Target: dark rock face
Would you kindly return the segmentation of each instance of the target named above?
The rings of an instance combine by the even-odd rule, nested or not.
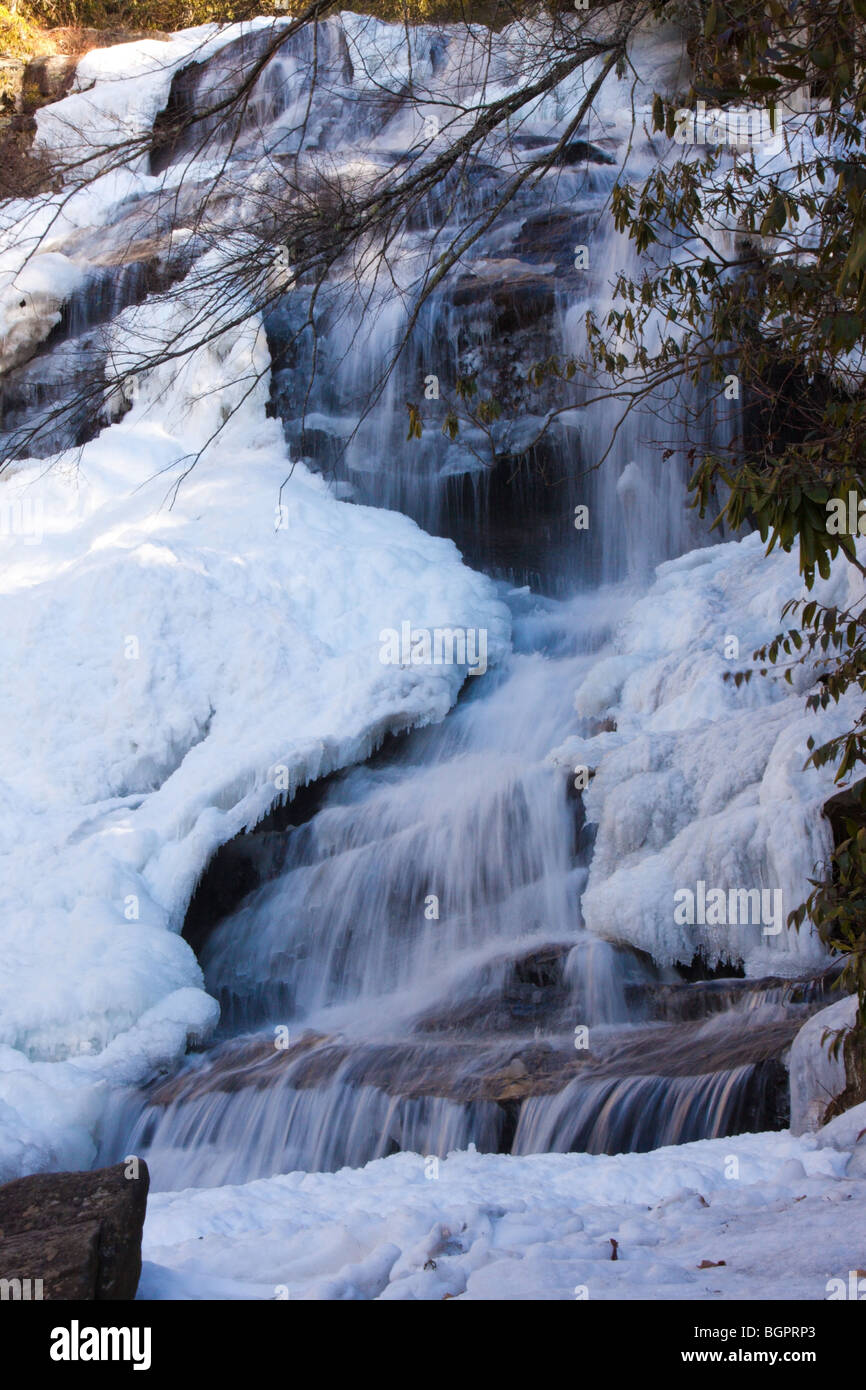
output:
[[[0,1279],[7,1282],[0,1285],[0,1297],[7,1299],[70,1301],[77,1300],[93,1300],[99,1268],[99,1223],[94,1220],[66,1225],[50,1226],[0,1241]]]
[[[145,1162],[137,1161],[138,1177],[127,1177],[128,1164],[121,1163],[98,1171],[39,1174],[19,1179],[0,1187],[0,1289],[4,1298],[26,1297],[14,1283],[8,1288],[2,1281],[31,1281],[30,1295],[50,1300],[133,1300],[141,1273],[141,1239],[150,1177]],[[35,1281],[41,1281],[40,1293],[34,1294]]]
[[[545,136],[520,135],[515,141],[515,145],[527,151],[550,149],[551,163],[566,166],[571,166],[585,163],[604,165],[616,165],[615,157],[598,146],[583,140],[575,140],[567,143],[556,152],[556,144]]]
[[[477,305],[493,310],[493,330],[498,333],[511,333],[550,317],[555,309],[555,294],[553,284],[543,276],[524,273],[501,279],[468,275],[459,281],[452,295],[452,303],[458,307]]]

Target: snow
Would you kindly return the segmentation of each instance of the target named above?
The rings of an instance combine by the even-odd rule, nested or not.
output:
[[[61,152],[66,160],[75,157],[86,160],[86,174],[91,177],[98,167],[115,163],[125,143],[150,134],[156,114],[165,106],[174,74],[188,63],[202,62],[239,37],[265,29],[279,30],[290,21],[263,17],[248,22],[224,26],[209,24],[178,32],[167,41],[147,39],[91,50],[78,62],[72,93],[36,112],[37,130],[34,147],[41,152]],[[139,157],[146,163],[147,147]]]
[[[143,40],[90,51],[78,62],[72,94],[37,111],[33,151],[38,156],[60,155],[69,172],[62,189],[29,202],[9,201],[0,213],[0,372],[27,358],[60,319],[60,307],[85,280],[87,261],[60,252],[61,238],[72,229],[110,221],[112,211],[137,194],[158,189],[161,181],[147,174],[149,136],[157,113],[165,104],[174,74],[187,63],[202,61],[243,34],[288,22],[263,18],[246,24],[202,26],[176,34],[169,41]]]
[[[5,371],[28,358],[35,347],[60,320],[62,304],[84,280],[84,269],[58,251],[36,256],[22,267],[14,248],[0,253],[0,371]]]
[[[862,1265],[862,1237],[854,1215],[866,1197],[866,1179],[846,1177],[854,1136],[841,1148],[830,1133],[796,1139],[786,1132],[711,1140],[640,1154],[615,1156],[555,1155],[512,1156],[456,1152],[438,1163],[409,1152],[331,1174],[294,1173],[241,1186],[150,1195],[144,1235],[141,1298],[330,1299],[713,1299],[758,1298],[825,1299],[830,1278],[843,1278]],[[611,1239],[618,1241],[617,1260],[611,1260]],[[699,1269],[704,1260],[720,1267]]]
[[[854,1169],[859,1169],[866,1152],[866,1148],[856,1148],[866,1133],[866,1101],[839,1115],[820,1130],[821,1142],[841,1150],[857,1150],[848,1166],[848,1175]],[[837,1013],[836,1027],[839,1023],[839,1017]]]
[[[711,963],[727,958],[744,963],[748,975],[796,975],[822,965],[824,949],[807,925],[798,932],[762,921],[680,924],[674,918],[675,892],[696,887],[780,891],[783,918],[808,896],[809,879],[833,846],[829,824],[821,815],[821,806],[834,791],[832,768],[804,770],[809,735],[821,742],[855,723],[856,703],[850,698],[818,716],[804,712],[804,695],[816,673],[796,671],[793,689],[777,674],[737,687],[723,675],[755,666],[751,653],[780,631],[782,605],[801,590],[795,554],[766,554],[757,533],[740,541],[698,550],[660,566],[648,592],[634,603],[621,625],[613,649],[602,657],[576,692],[576,710],[585,717],[613,720],[617,729],[586,739],[572,737],[552,753],[553,762],[596,769],[585,795],[587,817],[599,827],[582,906],[586,928],[600,936],[649,951],[658,962],[689,961],[700,947]],[[842,606],[855,599],[854,568],[838,566],[830,581],[816,585],[815,598]]]

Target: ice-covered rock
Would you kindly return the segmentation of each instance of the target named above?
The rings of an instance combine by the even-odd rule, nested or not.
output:
[[[857,996],[848,996],[812,1016],[798,1033],[791,1047],[789,1063],[791,1106],[791,1130],[795,1135],[819,1129],[829,1106],[845,1090],[847,1083],[844,1047],[831,1051],[835,1034],[852,1026],[856,1015]],[[823,1131],[830,1141],[847,1148],[852,1122],[842,1115]]]
[[[582,907],[587,928],[601,936],[646,950],[659,962],[690,961],[700,951],[709,962],[743,962],[748,975],[799,973],[820,967],[825,950],[807,925],[798,932],[785,926],[786,916],[808,896],[809,880],[832,850],[832,830],[820,810],[833,789],[832,769],[805,769],[809,734],[820,742],[851,726],[858,716],[850,698],[818,716],[805,712],[805,693],[816,674],[796,669],[793,690],[778,672],[739,685],[723,677],[754,666],[752,652],[779,632],[782,605],[801,590],[795,555],[767,555],[757,534],[740,541],[694,551],[659,567],[653,587],[627,612],[612,651],[603,655],[576,692],[577,713],[607,722],[608,730],[592,739],[573,739],[552,755],[556,762],[582,762],[596,772],[585,794],[587,817],[599,827]],[[859,576],[840,568],[816,593],[822,601],[844,605],[854,599]]]

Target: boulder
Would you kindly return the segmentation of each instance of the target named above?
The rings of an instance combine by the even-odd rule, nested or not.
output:
[[[43,105],[58,101],[68,94],[74,80],[78,59],[74,56],[59,54],[36,57],[28,63],[23,78],[23,100],[28,109],[37,109]]]
[[[0,1280],[41,1280],[43,1299],[133,1300],[141,1273],[141,1239],[150,1177],[144,1162],[137,1160],[137,1177],[127,1176],[128,1165],[122,1164],[96,1171],[39,1174],[17,1179],[0,1188]]]
[[[100,1226],[98,1221],[84,1221],[68,1225],[48,1226],[0,1241],[0,1298],[30,1301],[45,1299],[59,1301],[94,1300],[99,1270],[99,1246]]]

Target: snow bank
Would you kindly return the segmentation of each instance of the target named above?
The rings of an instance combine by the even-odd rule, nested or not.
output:
[[[598,769],[584,797],[588,819],[599,827],[582,907],[586,926],[598,935],[646,950],[659,962],[689,961],[700,948],[712,963],[726,958],[743,961],[748,974],[796,974],[821,964],[824,948],[808,928],[792,932],[780,924],[809,892],[808,879],[831,849],[831,831],[819,809],[833,790],[832,769],[803,771],[809,734],[821,741],[851,725],[857,717],[852,700],[817,717],[804,711],[804,691],[814,676],[798,671],[793,692],[779,675],[737,687],[722,675],[753,666],[752,651],[780,631],[782,605],[801,590],[795,555],[766,554],[756,533],[742,541],[695,551],[658,568],[654,585],[633,607],[620,628],[614,650],[598,662],[576,692],[576,710],[587,718],[613,720],[617,728],[590,739],[572,738],[552,755],[556,762]],[[705,912],[708,921],[685,922],[688,900],[674,894],[691,891],[698,919],[699,882],[709,890],[764,890],[760,911],[731,923],[730,912]],[[843,568],[814,592],[822,601],[844,604],[855,598],[855,572]]]
[[[850,1154],[817,1137],[780,1133],[732,1137],[623,1156],[451,1154],[440,1162],[408,1152],[333,1174],[291,1174],[240,1186],[150,1195],[145,1230],[140,1298],[376,1299],[683,1299],[776,1298],[825,1299],[828,1279],[843,1278],[862,1262],[859,1230],[851,1218],[854,1201],[866,1198],[866,1180],[845,1177]],[[618,1243],[617,1261],[611,1261],[612,1239]]]

